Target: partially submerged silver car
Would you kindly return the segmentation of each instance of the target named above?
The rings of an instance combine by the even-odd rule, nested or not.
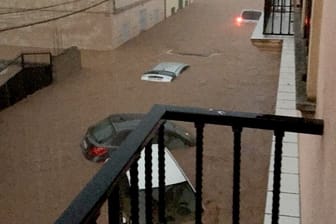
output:
[[[190,66],[187,64],[175,62],[164,62],[157,65],[151,70],[146,72],[141,76],[141,80],[156,82],[170,82],[180,74],[186,69]]]

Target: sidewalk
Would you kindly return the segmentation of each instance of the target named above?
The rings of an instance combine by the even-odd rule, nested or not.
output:
[[[299,179],[299,172],[298,135],[295,133],[286,133],[283,143],[283,151],[281,185],[280,202],[280,215],[279,224],[300,224],[300,202]],[[299,117],[298,113],[296,110],[295,91],[295,82],[294,37],[288,37],[283,39],[283,43],[282,52],[280,73],[276,109],[276,115],[292,116]],[[273,162],[270,164],[270,170],[269,179],[267,200],[265,220],[264,224],[271,224],[271,218],[273,174]],[[271,151],[274,153],[274,143]],[[272,154],[271,160],[275,159]]]

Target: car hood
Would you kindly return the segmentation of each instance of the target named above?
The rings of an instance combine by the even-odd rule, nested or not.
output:
[[[188,179],[183,171],[167,148],[165,148],[165,172],[166,170],[165,177],[165,185],[167,186],[176,184],[184,182],[186,182],[190,183]],[[158,180],[158,145],[153,143],[152,148],[152,187],[156,189],[159,185]],[[145,170],[145,150],[142,150],[140,158],[138,161],[138,181],[139,179],[138,185],[140,190],[145,189],[145,181],[146,177]],[[130,174],[128,170],[127,175],[130,181]]]

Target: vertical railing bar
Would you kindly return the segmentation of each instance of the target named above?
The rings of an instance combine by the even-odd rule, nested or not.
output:
[[[202,204],[202,189],[203,169],[203,139],[204,123],[195,122],[196,132],[196,204],[195,223],[198,224],[202,224],[202,215],[203,211]]]
[[[270,0],[265,0],[264,3],[264,19],[263,30],[263,34],[266,34],[266,28],[267,24],[266,22],[268,19],[268,10],[267,5],[268,7],[268,1]]]
[[[166,224],[165,211],[165,165],[164,136],[164,124],[162,124],[159,129],[158,138],[158,156],[159,164],[158,162],[159,170],[159,220],[160,224]]]
[[[275,17],[274,19],[275,15],[275,6],[276,8],[275,4],[275,0],[272,0],[272,23],[271,30],[271,34],[274,34],[274,21]]]
[[[10,101],[10,94],[8,86],[8,85],[7,81],[4,85],[5,85],[6,95],[7,96],[6,99],[6,103],[5,107],[7,107],[11,104]]]
[[[130,169],[131,183],[131,223],[134,224],[139,224],[139,198],[138,173],[138,162],[134,162]]]
[[[283,19],[284,9],[283,11],[284,7],[284,0],[281,0],[280,11],[280,34],[282,34],[283,23]]]
[[[152,142],[150,142],[146,145],[145,150],[145,206],[146,220],[146,224],[152,224],[153,220],[152,207]]]
[[[275,6],[275,0],[272,0],[272,4],[271,2],[272,6],[272,14],[271,12],[272,16],[271,15],[272,18],[271,29],[271,33],[269,34],[273,34],[274,26],[274,20]]]
[[[292,9],[293,5],[293,0],[290,0],[289,3],[289,15],[288,30],[288,35],[291,35],[291,25],[292,13],[293,7]]]
[[[232,210],[232,223],[235,224],[239,224],[240,220],[240,174],[241,154],[241,136],[242,128],[240,127],[232,127],[234,134],[234,146],[233,151],[234,149],[233,155],[234,153],[233,170],[233,196],[232,201],[233,199]]]
[[[49,53],[49,60],[51,67],[53,64],[53,60],[52,55],[53,54]]]
[[[282,142],[284,135],[284,131],[280,130],[275,130],[274,134],[275,136],[275,142],[274,163],[274,168],[273,189],[272,210],[272,224],[278,224],[279,216],[280,195],[281,174],[282,158]]]
[[[93,212],[91,216],[91,217],[84,221],[84,223],[93,224],[97,224],[97,219],[99,218],[100,214],[100,208],[98,209],[96,208],[95,212],[93,209],[92,212]]]
[[[23,70],[25,62],[24,59],[24,54],[21,54],[21,67]]]
[[[109,224],[121,223],[120,200],[120,196],[119,191],[120,189],[118,184],[113,190],[111,194],[109,195],[108,200],[108,220]]]

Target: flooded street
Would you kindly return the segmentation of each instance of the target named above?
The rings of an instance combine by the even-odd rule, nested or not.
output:
[[[246,0],[230,1],[214,0],[195,0],[193,4],[113,51],[97,51],[81,50],[83,68],[80,74],[74,74],[62,80],[57,80],[50,86],[38,91],[11,107],[0,112],[0,174],[2,178],[0,182],[0,215],[3,223],[52,223],[62,212],[101,166],[85,160],[79,148],[79,144],[88,127],[112,113],[147,113],[154,104],[165,104],[261,113],[274,113],[279,72],[280,52],[274,51],[261,51],[252,45],[249,38],[256,24],[244,24],[237,26],[234,21],[242,8],[262,8],[263,0],[258,0],[253,2]],[[232,128],[210,125],[205,128],[204,178],[205,223],[226,223],[231,221],[232,168]],[[252,130],[243,131],[241,201],[242,205],[241,223],[261,223],[263,217],[268,165],[271,141],[271,133]],[[164,61],[178,61],[191,66],[171,83],[157,83],[141,81],[140,77],[143,72]],[[192,174],[193,160],[187,159],[194,155],[193,150],[173,152],[177,159],[188,174]],[[21,49],[12,47],[1,46],[0,56],[5,57]],[[193,124],[181,124],[193,132]],[[251,216],[256,217],[252,222]]]

